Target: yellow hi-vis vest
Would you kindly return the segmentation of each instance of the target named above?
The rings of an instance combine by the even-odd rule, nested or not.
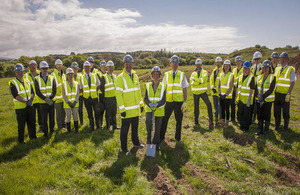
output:
[[[18,97],[19,96],[28,100],[31,96],[31,86],[29,81],[25,79],[24,80],[24,87],[23,84],[17,79],[13,79],[8,83],[10,87],[11,83],[12,84],[16,87],[18,93]],[[27,104],[19,101],[17,99],[13,99],[14,105],[15,105],[15,109],[22,109],[26,108]]]
[[[247,102],[249,97],[250,91],[250,84],[253,77],[256,78],[251,74],[249,74],[247,78],[243,81],[243,74],[239,76],[238,83],[238,94],[237,101],[241,101],[243,104],[247,104]],[[254,89],[253,92],[250,103],[253,104],[254,93]]]
[[[172,71],[169,71],[165,73],[165,77],[164,81],[166,85],[166,101],[169,102],[174,102],[172,101],[179,102],[183,102],[184,98],[183,97],[183,89],[182,85],[184,77],[184,72],[182,72],[178,70],[175,76],[175,79],[173,79]]]
[[[220,88],[221,92],[220,90],[221,95],[225,95],[225,94],[230,87],[230,82],[231,84],[232,79],[234,79],[234,74],[232,72],[228,72],[225,76],[225,74],[223,71],[220,75],[220,86],[221,84]],[[233,89],[233,87],[231,91],[226,97],[226,99],[232,99]]]
[[[95,73],[91,73],[91,88],[89,88],[88,82],[86,76],[86,74],[82,74],[81,77],[81,81],[83,88],[83,97],[87,99],[91,96],[91,98],[98,98],[97,89],[97,80],[96,75]]]
[[[197,71],[194,71],[191,76],[190,79],[192,93],[197,95],[202,94],[206,92],[207,92],[207,71],[202,68],[200,73],[199,78]]]
[[[271,84],[274,78],[274,75],[273,74],[269,74],[265,81],[263,86],[263,90],[264,92],[268,91]],[[259,76],[257,80],[257,84],[258,94],[262,93],[261,92],[261,86],[263,81],[264,75],[265,74],[263,74]],[[268,102],[273,102],[275,98],[275,92],[275,88],[272,93],[267,97],[266,97],[265,101]]]
[[[26,73],[23,78],[29,81],[34,91],[35,96],[34,97],[32,104],[38,103],[37,102],[36,103],[37,99],[35,88],[34,81],[31,76],[30,74],[32,73],[30,71]],[[37,75],[36,78],[40,73],[40,71],[38,70],[36,70]]]
[[[260,64],[256,65],[256,64],[251,66],[250,68],[251,72],[255,77],[256,79],[261,73],[260,72],[262,68],[261,62]],[[257,68],[257,70],[255,69]],[[256,73],[255,71],[256,70]]]
[[[97,73],[99,76],[99,78],[101,78],[107,73],[102,73],[102,71],[100,70],[98,70]],[[102,94],[102,92],[99,88],[99,94]]]
[[[220,67],[220,71],[219,71],[215,80],[214,79],[214,71],[217,70],[217,67],[215,67],[212,72],[211,76],[210,77],[210,87],[211,89],[215,89],[217,90],[217,86],[219,82],[219,78],[220,74],[222,71],[222,67]],[[212,95],[218,96],[218,92],[216,90],[216,92],[215,94],[212,90],[211,94],[212,92]]]
[[[59,71],[56,69],[55,68],[52,74],[52,75],[55,79],[56,83],[56,94],[53,100],[55,100],[56,103],[60,103],[63,102],[62,91],[62,83],[66,80],[65,77],[64,73],[62,76],[59,76]]]
[[[242,66],[240,70],[239,71],[240,72],[237,72],[238,70],[237,67],[233,69],[234,79],[235,77],[234,82],[234,86],[237,87],[238,81],[239,76],[243,74],[243,68]]]
[[[81,73],[77,73],[76,80],[74,76],[73,80],[78,82],[79,84],[81,77],[82,74]],[[84,94],[81,92],[78,94],[81,96]],[[74,75],[75,77],[75,74]]]
[[[126,117],[120,117],[123,118],[130,118],[139,116],[141,112],[140,111],[140,107],[143,107],[144,105],[142,98],[139,81],[138,77],[135,73],[135,71],[132,71],[133,77],[133,81],[130,77],[125,71],[125,68],[122,73],[118,75],[118,76],[115,83],[116,91],[115,91],[117,102],[119,109],[120,113],[126,112]]]
[[[40,75],[35,78],[36,82],[38,82],[39,88],[41,93],[46,97],[50,97],[50,96],[52,93],[52,88],[53,80],[54,78],[50,75],[48,75],[47,82],[46,84],[45,82],[41,75]],[[45,101],[38,97],[37,98],[37,103],[46,103]]]
[[[277,67],[276,70],[275,75],[276,73],[276,87],[275,92],[283,94],[288,94],[290,86],[290,75],[291,71],[293,68],[292,66],[288,66],[288,64],[280,74],[282,67]]]
[[[149,99],[151,103],[155,103],[161,101],[163,97],[165,89],[165,85],[164,85],[160,82],[155,92],[154,92],[152,84],[152,82],[148,82],[147,84],[146,82],[146,88],[148,96]],[[165,113],[164,108],[165,105],[162,106],[156,109],[154,115],[155,116],[159,117],[164,116]],[[145,105],[145,111],[148,112],[152,112],[151,108],[149,106]]]
[[[68,82],[69,81],[64,81],[64,87],[66,95],[66,96],[72,104],[75,101],[77,93],[78,87],[78,83],[77,81],[73,81],[72,89],[70,86]],[[69,109],[71,108],[68,104],[68,103],[64,101],[63,106],[65,109]],[[77,102],[75,106],[75,108],[79,107],[79,103]]]
[[[108,73],[107,73],[103,75],[105,79],[105,97],[115,97],[115,86],[114,82],[116,80],[116,76],[117,75],[113,74],[112,75],[114,79],[114,81],[111,77]]]

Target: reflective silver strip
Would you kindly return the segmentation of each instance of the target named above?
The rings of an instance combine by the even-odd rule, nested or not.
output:
[[[126,93],[134,91],[137,91],[141,88],[129,88],[131,89],[127,89],[122,92],[125,93]]]
[[[289,81],[290,81],[290,79],[282,78],[279,77],[278,80]]]
[[[140,108],[140,105],[135,105],[133,106],[125,107],[125,110],[130,110]]]
[[[161,99],[157,97],[149,97],[149,100],[152,101],[159,101]]]
[[[287,87],[291,87],[290,86],[289,84],[285,84],[277,83],[277,86]]]
[[[116,88],[112,87],[110,88],[106,88],[105,91],[109,91],[114,89]]]
[[[74,80],[73,85],[75,85],[75,90],[76,88],[75,94],[73,91],[72,93],[72,89],[71,87],[71,92],[69,94],[68,92],[67,88],[68,90],[67,85],[67,81],[65,81],[65,89],[67,97],[69,95],[75,95],[76,97],[77,93],[78,88],[77,90],[78,87],[78,83],[75,81]]]
[[[173,90],[171,91],[167,91],[167,94],[178,93],[183,93],[183,91],[181,90]]]
[[[181,87],[181,84],[174,83],[172,84],[168,84],[167,83],[168,87],[178,86],[176,87]]]
[[[123,92],[124,90],[122,88],[118,87],[116,87],[116,90]]]
[[[225,95],[226,93],[225,92],[221,92],[221,95]],[[233,96],[231,95],[233,94],[230,94],[226,96],[230,97]]]
[[[192,88],[192,91],[201,90],[207,90],[207,87],[203,87],[205,88]]]
[[[18,84],[15,80],[16,79],[11,80],[14,82],[18,92],[18,94],[20,90]]]
[[[161,87],[161,92],[160,101],[163,97],[164,93],[164,84],[161,84],[162,88]]]
[[[56,84],[57,86],[55,87],[58,87],[62,85],[62,83],[58,83],[58,81],[55,73],[53,71],[53,74],[55,78]]]
[[[124,109],[126,107],[123,105],[121,106],[119,106],[119,110]]]
[[[275,95],[269,95],[266,99],[276,98],[275,97]]]
[[[248,96],[249,98],[249,93],[238,93],[243,96]]]

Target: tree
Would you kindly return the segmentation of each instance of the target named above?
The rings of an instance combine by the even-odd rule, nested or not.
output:
[[[70,55],[75,55],[75,52],[71,52]]]
[[[143,59],[147,57],[152,56],[150,52],[144,52],[140,53],[140,54],[138,58]]]
[[[26,56],[22,56],[18,59],[17,63],[19,63],[23,64],[26,69],[29,65],[30,59],[30,57]]]
[[[258,43],[257,45],[256,43],[255,48],[259,48],[258,49],[261,47]]]
[[[286,45],[286,48],[291,49],[293,47],[290,45]]]

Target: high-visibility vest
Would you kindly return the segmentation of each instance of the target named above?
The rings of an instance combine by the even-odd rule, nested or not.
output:
[[[98,70],[97,73],[98,74],[100,79],[107,73],[104,73],[100,70]],[[99,88],[99,94],[102,94],[102,92]]]
[[[88,82],[86,76],[86,74],[82,74],[81,77],[81,81],[83,88],[83,97],[87,99],[91,96],[91,98],[98,98],[97,89],[97,80],[96,75],[95,73],[91,73],[91,88],[89,88]]]
[[[202,68],[200,73],[199,78],[197,71],[194,71],[191,76],[190,78],[191,88],[193,94],[198,94],[196,95],[202,94],[206,92],[207,92],[207,71]]]
[[[249,74],[247,78],[243,81],[243,74],[239,76],[238,83],[238,94],[237,101],[241,101],[243,104],[247,104],[247,102],[249,97],[250,91],[250,84],[253,77],[256,78],[251,74]],[[253,104],[254,90],[253,91],[253,92],[250,103],[251,105]]]
[[[142,98],[139,81],[138,77],[135,73],[135,71],[132,71],[133,77],[133,79],[126,73],[124,68],[122,73],[118,75],[118,76],[115,83],[116,91],[115,91],[117,102],[119,109],[120,113],[126,112],[126,117],[120,117],[123,118],[130,118],[139,116],[141,112],[140,111],[140,107],[143,107],[144,105]]]
[[[274,75],[273,74],[269,74],[265,81],[263,86],[263,90],[264,92],[268,91],[272,82],[274,78]],[[265,74],[263,74],[259,76],[257,80],[257,84],[258,94],[262,93],[261,92],[261,86],[263,81],[264,75]],[[275,92],[275,88],[272,93],[267,97],[265,99],[266,102],[273,102],[275,98]]]
[[[26,73],[23,78],[29,81],[34,91],[35,96],[34,97],[32,104],[38,103],[36,102],[37,100],[36,91],[35,89],[34,80],[31,76],[31,72],[30,71]],[[40,74],[40,70],[36,70],[36,72],[37,76],[34,77],[36,77]]]
[[[116,79],[117,78],[115,74],[112,74],[112,75],[114,79],[112,79],[110,75],[107,72],[105,75],[104,73],[105,83],[105,97],[115,97],[115,86],[114,82]]]
[[[233,69],[234,79],[235,77],[234,82],[234,86],[237,87],[238,81],[239,76],[243,74],[243,66],[239,71],[238,73],[238,68],[237,67]]]
[[[95,68],[94,67],[92,72],[91,70],[91,73],[97,74],[99,71]],[[82,73],[83,76],[85,74],[85,70],[83,68]]]
[[[260,71],[262,67],[261,68],[261,63],[257,65],[252,65],[250,69],[251,69],[251,72],[255,77],[256,78],[261,74]],[[258,67],[257,71],[256,69],[257,67]],[[256,72],[254,71],[256,70]]]
[[[63,73],[62,76],[59,76],[59,71],[56,69],[55,68],[52,74],[52,75],[55,79],[56,85],[56,94],[53,100],[55,100],[56,103],[60,103],[63,102],[62,91],[62,84],[66,79],[65,80],[65,76]]]
[[[76,80],[75,77],[75,73],[74,76],[73,80],[78,82],[79,84],[81,77],[82,74],[81,73],[77,73]],[[81,92],[78,94],[81,96],[84,94]]]
[[[11,79],[13,80],[9,81],[9,87],[12,83],[16,88],[18,93],[18,97],[19,96],[28,100],[31,96],[31,86],[29,81],[25,79],[24,80],[24,87],[23,84],[17,79]],[[22,109],[26,108],[27,104],[19,101],[18,100],[14,98],[13,100],[15,107],[15,109]]]
[[[175,76],[175,79],[173,79],[172,71],[169,71],[165,73],[164,81],[166,85],[166,101],[169,102],[174,102],[172,101],[179,102],[183,102],[184,97],[183,96],[183,86],[182,88],[183,80],[185,75],[184,72],[182,72],[178,70]]]
[[[220,67],[220,70],[217,75],[216,79],[214,79],[214,73],[217,69],[217,67],[215,67],[212,72],[211,76],[210,77],[210,88],[213,89],[217,89],[217,86],[219,82],[219,78],[220,74],[222,71],[222,67]],[[215,94],[212,90],[212,95],[218,96],[218,93],[217,90]]]
[[[68,82],[69,81],[64,81],[64,87],[66,96],[72,104],[75,101],[77,93],[78,87],[78,83],[77,81],[73,81],[72,89],[70,86]],[[63,107],[67,109],[70,108],[68,109],[72,108],[68,105],[68,103],[64,101],[63,106]],[[79,103],[77,102],[75,106],[75,108],[79,107]]]
[[[38,82],[38,85],[41,93],[46,97],[50,97],[51,93],[52,95],[53,80],[54,78],[50,75],[48,75],[47,82],[46,84],[45,82],[41,75],[40,75],[36,77],[35,78],[36,82]],[[37,96],[37,101],[35,102],[40,103],[46,103],[45,101],[38,97]]]
[[[228,72],[225,76],[225,74],[223,71],[220,75],[220,91],[221,95],[225,95],[225,94],[230,87],[230,82],[231,84],[232,79],[234,79],[234,74],[232,72]],[[233,87],[232,89],[228,95],[227,94],[226,99],[232,99]]]
[[[148,100],[149,99],[151,103],[155,103],[161,101],[163,97],[164,93],[166,87],[160,82],[155,92],[154,91],[152,84],[152,82],[148,82],[147,84],[146,82],[146,88],[148,96]],[[164,116],[165,113],[164,108],[165,105],[162,106],[156,109],[154,115],[155,116],[159,117]],[[145,105],[145,111],[148,112],[152,112],[151,108],[149,106]]]
[[[288,94],[290,86],[290,74],[293,68],[292,66],[287,65],[281,73],[281,71],[282,67],[278,67],[275,69],[276,81],[276,87],[275,92],[283,94]]]

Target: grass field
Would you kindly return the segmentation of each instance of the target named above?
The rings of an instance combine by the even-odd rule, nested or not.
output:
[[[250,132],[244,133],[236,125],[229,123],[228,128],[208,129],[208,123],[206,107],[201,99],[200,106],[200,126],[193,127],[193,98],[189,86],[188,95],[187,111],[184,115],[182,135],[182,141],[176,143],[174,139],[175,131],[175,120],[172,114],[168,127],[166,143],[161,144],[161,153],[157,153],[155,158],[145,157],[146,148],[138,150],[132,149],[133,156],[127,156],[120,152],[120,131],[108,132],[104,130],[98,130],[92,133],[88,133],[88,121],[86,112],[84,112],[84,125],[80,127],[80,133],[67,134],[65,130],[57,130],[49,140],[45,141],[42,133],[38,132],[36,140],[29,140],[26,129],[26,145],[18,145],[17,140],[17,125],[12,98],[8,90],[8,79],[0,79],[1,88],[0,95],[0,194],[7,194],[145,194],[225,194],[231,192],[239,194],[300,194],[300,102],[298,98],[300,94],[300,83],[299,77],[292,95],[290,131],[286,134],[281,134],[282,128],[278,131],[271,131],[267,137],[256,137],[257,125],[251,125]],[[145,113],[141,114],[139,128],[140,141],[146,145]],[[141,82],[143,96],[145,88],[144,83],[150,80],[150,70],[137,70]],[[186,72],[189,77],[193,70],[193,65],[179,68]],[[214,66],[203,66],[210,72]],[[274,128],[274,118],[272,117],[271,128]],[[226,158],[230,162],[232,169],[228,166]],[[129,140],[129,148],[132,148],[132,144]],[[121,126],[118,113],[118,124]]]

